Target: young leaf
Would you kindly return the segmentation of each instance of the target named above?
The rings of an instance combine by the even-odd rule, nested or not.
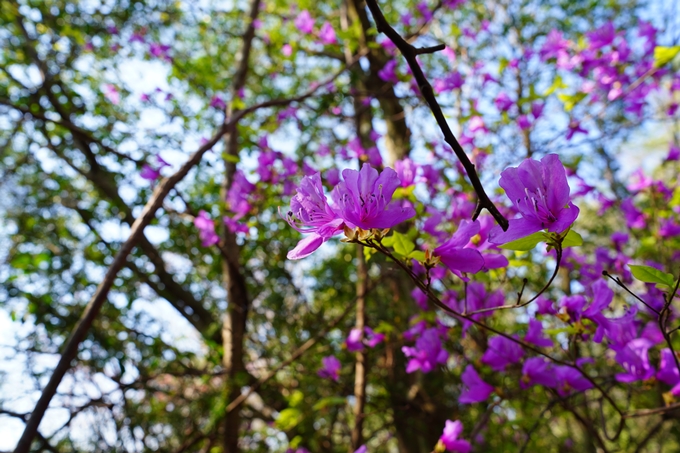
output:
[[[499,246],[499,248],[508,250],[521,251],[527,251],[531,250],[539,243],[545,240],[545,235],[541,232],[537,232],[523,238],[518,239]]]
[[[570,230],[567,235],[564,239],[562,243],[562,247],[565,248],[569,247],[580,246],[583,244],[583,240],[579,233],[575,232],[574,230]]]
[[[635,278],[643,282],[650,283],[657,283],[673,287],[675,282],[673,275],[660,271],[657,269],[650,266],[642,265],[629,265],[630,270]]]
[[[668,47],[656,46],[654,50],[654,61],[655,67],[659,67],[663,66],[672,60],[680,51],[680,46]]]
[[[392,246],[397,253],[403,256],[408,256],[415,248],[415,244],[407,236],[395,231],[393,234],[393,244]]]

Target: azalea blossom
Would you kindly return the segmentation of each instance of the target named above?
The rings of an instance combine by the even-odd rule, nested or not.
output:
[[[503,336],[495,336],[489,339],[488,347],[481,359],[482,363],[489,365],[494,371],[503,371],[509,365],[520,361],[524,354],[522,347],[514,341]]]
[[[199,236],[202,242],[202,246],[207,247],[217,244],[219,241],[219,237],[215,231],[215,226],[213,221],[205,210],[200,210],[198,216],[194,218],[194,223],[195,227],[199,230]]]
[[[435,327],[425,330],[418,338],[414,347],[402,346],[402,351],[406,357],[411,357],[407,365],[406,372],[409,373],[419,370],[425,373],[432,371],[438,364],[444,364],[448,360],[449,354],[442,346],[439,329]]]
[[[341,367],[341,363],[336,357],[332,356],[327,356],[322,359],[322,363],[323,367],[319,369],[317,373],[320,377],[325,378],[331,379],[337,382],[339,379],[339,375]]]
[[[326,21],[321,27],[319,31],[319,38],[322,43],[328,45],[337,44],[337,39],[335,31],[331,23]]]
[[[303,178],[297,190],[297,194],[291,199],[289,212],[286,217],[287,222],[297,231],[311,234],[301,240],[295,248],[288,253],[288,259],[301,259],[311,254],[323,243],[333,236],[342,232],[344,221],[328,204],[319,173],[314,174]]]
[[[475,273],[479,271],[484,267],[485,261],[480,252],[472,248],[466,247],[472,237],[479,233],[480,227],[479,221],[471,221],[463,220],[458,229],[450,239],[435,249],[434,250],[434,255],[439,256],[442,262],[454,273],[462,278],[461,272],[470,273]]]
[[[310,14],[308,10],[303,10],[297,17],[294,23],[296,28],[303,34],[308,34],[312,33],[314,26],[314,20]]]
[[[579,214],[579,209],[570,200],[570,191],[564,167],[556,154],[550,154],[542,158],[540,162],[532,159],[527,159],[517,167],[511,167],[503,171],[499,183],[522,217],[510,220],[508,230],[503,232],[499,225],[490,232],[490,242],[496,244],[503,244],[525,237],[542,230],[546,230],[550,232],[561,233],[570,227]]]
[[[415,216],[415,210],[412,206],[392,200],[393,193],[401,183],[395,171],[390,168],[386,168],[380,173],[368,164],[364,164],[360,171],[346,169],[342,171],[343,180],[336,186],[331,195],[340,217],[351,226],[358,227],[365,230],[390,228]]]
[[[470,404],[485,401],[493,393],[494,388],[483,380],[472,366],[468,364],[461,376],[464,387],[464,389],[459,398],[459,402],[462,404]]]
[[[463,430],[463,424],[458,420],[454,421],[446,420],[443,432],[439,440],[449,452],[467,453],[471,450],[471,446],[469,442],[459,438]]]

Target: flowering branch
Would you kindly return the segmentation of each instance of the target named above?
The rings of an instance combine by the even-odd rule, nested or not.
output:
[[[415,78],[422,95],[430,108],[444,136],[445,140],[451,147],[466,171],[478,199],[477,206],[471,219],[476,220],[483,209],[487,209],[504,231],[508,228],[508,221],[501,213],[487,195],[474,166],[453,133],[436,98],[432,87],[425,75],[416,58],[419,54],[419,50],[404,39],[386,20],[376,0],[366,0],[367,5],[373,15],[378,31],[384,33],[399,49],[406,60]],[[432,52],[434,48],[428,48],[427,54]],[[436,46],[437,50],[442,46]]]
[[[386,247],[381,244],[379,239],[375,240],[369,237],[363,242],[359,239],[355,239],[354,242],[358,242],[370,247],[374,248],[387,256],[406,272],[433,304],[447,313],[458,319],[465,320],[474,324],[481,328],[500,336],[519,345],[523,348],[546,358],[554,363],[572,368],[576,370],[598,390],[601,394],[613,407],[621,417],[620,423],[624,423],[624,413],[616,404],[610,395],[591,377],[577,364],[564,361],[556,358],[527,343],[512,336],[504,333],[475,319],[469,314],[460,313],[454,310],[447,305],[435,294],[431,290],[426,283],[422,282],[406,264],[392,254]]]

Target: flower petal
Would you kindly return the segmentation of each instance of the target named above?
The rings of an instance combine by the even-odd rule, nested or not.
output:
[[[299,241],[296,247],[292,250],[288,252],[287,257],[288,259],[293,260],[301,259],[307,257],[315,251],[323,244],[324,240],[320,235],[316,234],[311,234]]]
[[[507,231],[503,232],[500,226],[496,226],[489,232],[489,243],[501,245],[530,235],[543,229],[542,225],[537,221],[533,219],[521,218],[509,220],[509,226]]]

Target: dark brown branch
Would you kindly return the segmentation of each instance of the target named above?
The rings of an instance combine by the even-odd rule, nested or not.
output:
[[[173,175],[161,181],[143,210],[132,226],[129,238],[125,241],[109,269],[83,313],[67,341],[59,361],[48,383],[44,389],[28,421],[14,453],[28,453],[41,421],[61,381],[77,355],[79,346],[107,298],[108,293],[118,273],[125,265],[128,256],[142,237],[144,228],[155,218],[155,214],[172,188],[187,175],[194,166],[199,163],[203,155],[217,143],[227,129],[226,124],[205,144],[197,150],[185,164]]]
[[[405,40],[387,21],[378,5],[377,0],[366,0],[367,5],[373,15],[378,31],[384,33],[399,49],[406,60],[415,78],[423,97],[430,108],[444,136],[445,140],[451,147],[465,169],[468,176],[478,198],[478,203],[472,219],[477,219],[482,209],[487,209],[504,231],[508,229],[508,221],[497,208],[487,195],[474,166],[453,133],[435,96],[432,88],[417,60],[418,52],[416,48]]]

